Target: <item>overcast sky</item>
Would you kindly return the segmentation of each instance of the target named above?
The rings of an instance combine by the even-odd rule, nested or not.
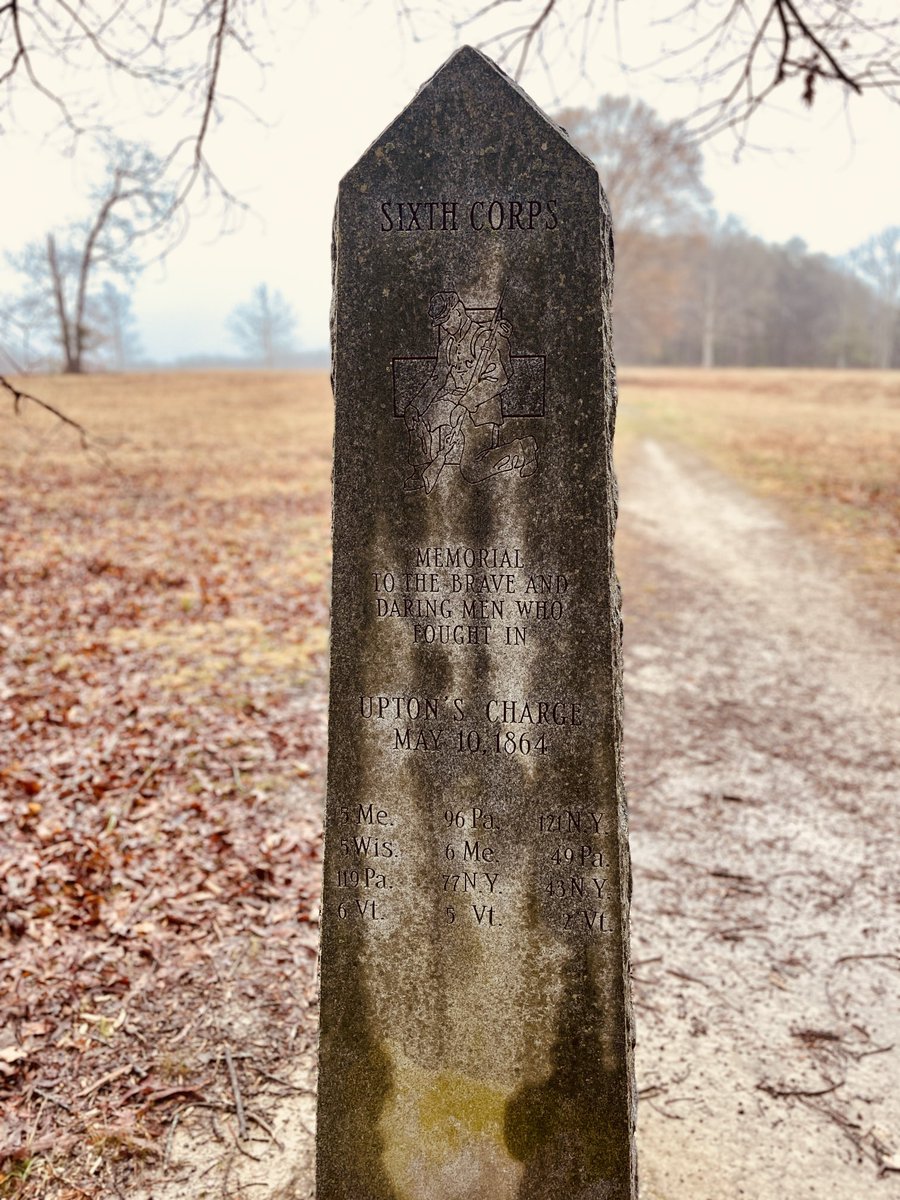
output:
[[[262,125],[235,109],[213,133],[208,150],[219,175],[253,208],[237,232],[224,238],[215,219],[195,216],[189,235],[162,266],[150,266],[137,285],[135,303],[145,355],[158,361],[194,354],[235,353],[224,326],[228,313],[261,280],[283,291],[298,312],[300,340],[305,349],[327,345],[330,290],[330,225],[338,180],[456,46],[450,29],[438,20],[418,44],[397,26],[394,0],[332,0],[327,9],[299,17],[306,7],[294,4],[273,18],[275,35],[261,48],[271,64],[264,76],[241,60],[234,44],[228,48],[231,89],[266,122]],[[813,250],[839,255],[883,227],[900,222],[900,109],[874,94],[846,109],[834,96],[805,111],[794,90],[750,129],[754,141],[780,148],[765,153],[747,147],[736,162],[734,137],[726,134],[706,146],[706,179],[720,214],[735,213],[751,231],[776,242],[800,235]],[[66,159],[52,140],[37,142],[31,130],[5,130],[1,148],[4,185],[2,249],[11,250],[77,214],[92,167],[85,153]],[[551,111],[561,104],[593,104],[601,91],[642,97],[669,120],[689,114],[697,99],[691,82],[663,82],[655,69],[621,74],[613,32],[599,31],[587,61],[590,84],[573,73],[567,86],[557,76],[555,93],[539,68],[521,81],[537,102]],[[625,56],[634,63],[655,57],[664,34],[631,15],[618,34]],[[0,292],[15,282],[4,268]],[[159,139],[163,118],[156,118],[152,133]]]

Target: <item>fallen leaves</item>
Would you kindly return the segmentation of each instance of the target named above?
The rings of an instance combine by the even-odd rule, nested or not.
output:
[[[131,410],[95,380],[65,380],[74,407],[131,433],[115,476],[71,448],[52,447],[37,460],[10,447],[0,455],[0,986],[5,1025],[0,1028],[0,1103],[8,1123],[0,1138],[0,1196],[100,1196],[129,1162],[158,1154],[172,1109],[189,1102],[228,1106],[233,1089],[221,1052],[225,1029],[238,1063],[250,1039],[261,1068],[273,1067],[311,1017],[311,980],[315,958],[324,726],[323,668],[326,643],[330,432],[325,381],[317,381],[314,406],[297,402],[305,385],[295,377],[241,377],[227,386],[246,388],[222,418],[222,380],[161,377],[127,381]],[[191,406],[189,437],[173,415]]]

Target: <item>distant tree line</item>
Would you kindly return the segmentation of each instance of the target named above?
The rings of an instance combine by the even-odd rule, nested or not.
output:
[[[657,258],[656,281],[646,281],[644,287],[664,290],[643,293],[633,280],[625,284],[620,305],[615,305],[617,353],[622,362],[718,366],[838,367],[900,368],[900,228],[889,228],[842,259],[810,252],[801,238],[774,245],[749,233],[731,217],[711,233],[651,236],[645,249]],[[653,308],[657,322],[648,330],[644,309]],[[866,263],[883,265],[885,270],[866,270]],[[877,247],[887,247],[887,257],[879,259]]]
[[[889,227],[840,259],[810,252],[800,237],[778,246],[751,234],[734,218],[718,219],[703,181],[703,161],[699,146],[678,122],[666,123],[647,104],[630,98],[603,96],[594,109],[570,109],[556,115],[575,143],[596,162],[612,208],[616,250],[614,325],[617,357],[623,363],[719,366],[900,367],[900,227]]]

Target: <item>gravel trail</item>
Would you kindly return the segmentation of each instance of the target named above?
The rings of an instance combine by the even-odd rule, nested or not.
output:
[[[638,1036],[639,1156],[643,1200],[893,1199],[900,1196],[900,976],[898,814],[898,644],[851,592],[836,568],[766,505],[711,469],[649,439],[635,446],[624,467],[617,560],[625,594],[626,756],[635,880],[632,925]]]

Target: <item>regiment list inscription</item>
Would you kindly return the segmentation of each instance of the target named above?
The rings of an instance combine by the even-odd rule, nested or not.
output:
[[[609,217],[594,167],[494,64],[466,47],[448,61],[340,184],[334,244],[333,373],[336,406],[332,642],[322,936],[317,1196],[330,1200],[635,1200],[631,1010],[627,982],[628,859],[620,762],[621,694],[618,595],[611,559],[615,509],[611,454],[615,391],[609,324],[612,255]]]

